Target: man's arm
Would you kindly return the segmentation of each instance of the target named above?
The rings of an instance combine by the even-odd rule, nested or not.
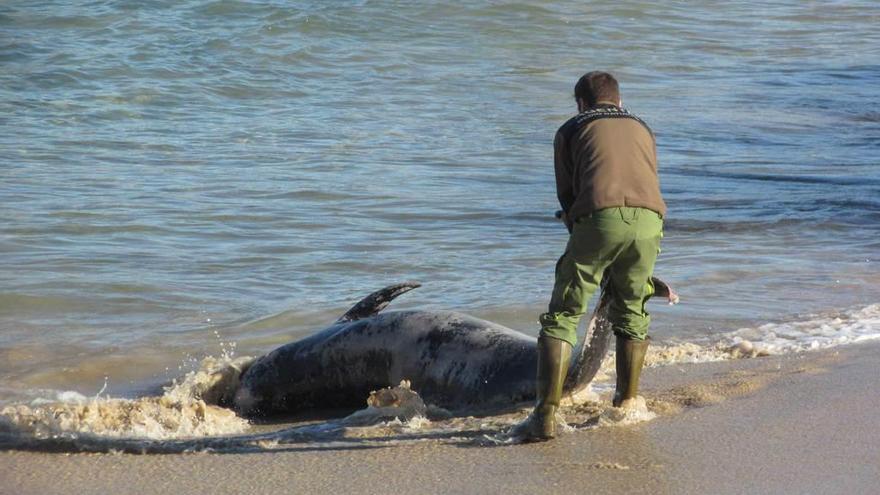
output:
[[[568,143],[565,135],[561,129],[557,133],[554,142],[554,157],[555,173],[557,189],[557,195],[562,211],[562,219],[569,231],[571,233],[573,220],[569,216],[570,209],[575,199],[573,188],[573,166]]]

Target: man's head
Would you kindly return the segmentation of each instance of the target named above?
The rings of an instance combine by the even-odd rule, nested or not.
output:
[[[600,103],[609,103],[620,106],[621,102],[618,82],[612,75],[606,72],[598,71],[593,71],[583,75],[576,84],[574,95],[578,104],[579,112],[596,106]]]

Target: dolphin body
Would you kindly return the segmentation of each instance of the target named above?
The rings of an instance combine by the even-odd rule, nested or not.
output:
[[[244,372],[234,398],[234,407],[243,414],[253,416],[293,413],[311,409],[359,408],[371,391],[396,385],[407,379],[426,403],[444,408],[456,414],[510,409],[535,398],[535,381],[537,362],[536,338],[492,322],[452,311],[399,311],[381,312],[394,298],[421,285],[410,282],[387,287],[367,296],[326,329],[308,337],[285,345],[254,361]],[[586,388],[597,372],[609,347],[612,331],[607,317],[611,290],[606,281],[579,348],[575,352],[566,378],[564,393],[569,396]],[[671,302],[678,298],[667,284],[654,277],[655,295],[667,296]]]

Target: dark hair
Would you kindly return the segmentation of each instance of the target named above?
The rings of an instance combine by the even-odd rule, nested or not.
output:
[[[599,71],[593,71],[585,74],[579,79],[575,87],[575,99],[580,98],[584,100],[588,107],[593,107],[600,101],[607,101],[617,103],[620,98],[619,87],[617,80],[610,73]]]

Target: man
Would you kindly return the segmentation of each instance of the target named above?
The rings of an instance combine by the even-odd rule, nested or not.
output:
[[[635,396],[647,346],[647,332],[650,319],[644,306],[654,291],[651,278],[662,235],[662,219],[667,209],[659,189],[655,140],[652,132],[644,122],[621,107],[618,83],[611,74],[596,71],[583,75],[575,86],[575,97],[579,113],[560,127],[555,138],[555,171],[558,197],[570,236],[565,252],[557,263],[555,283],[548,311],[540,316],[541,330],[538,345],[537,402],[529,423],[528,439],[536,440],[554,439],[556,432],[556,415],[579,321],[607,269],[613,296],[609,316],[616,336],[617,386],[612,405],[619,407]]]

